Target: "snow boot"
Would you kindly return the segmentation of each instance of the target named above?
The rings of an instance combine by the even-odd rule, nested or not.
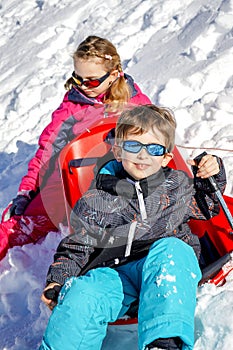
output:
[[[146,350],[180,350],[182,347],[182,342],[179,337],[176,337],[172,338],[161,338],[157,339],[151,343],[147,346]]]

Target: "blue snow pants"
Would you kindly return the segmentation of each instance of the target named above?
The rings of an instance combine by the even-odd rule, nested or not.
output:
[[[196,291],[201,275],[197,259],[193,250],[190,246],[176,238],[171,237],[161,239],[153,244],[148,254],[145,258],[120,266],[115,269],[105,267],[91,270],[85,275],[80,277],[73,277],[67,280],[60,293],[58,304],[54,309],[50,318],[39,350],[99,350],[106,335],[108,323],[114,321],[125,313],[133,301],[139,298],[138,325],[139,349],[144,350],[147,345],[158,338],[180,337],[184,343],[181,350],[192,350],[194,345],[194,317],[196,302]]]

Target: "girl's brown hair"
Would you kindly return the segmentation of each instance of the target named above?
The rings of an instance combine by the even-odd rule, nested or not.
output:
[[[73,55],[73,59],[80,58],[84,60],[88,60],[92,57],[97,57],[102,59],[102,63],[108,72],[113,72],[111,71],[116,70],[119,72],[119,76],[115,82],[110,86],[105,97],[104,103],[109,104],[112,109],[117,109],[121,105],[125,104],[130,100],[131,94],[130,88],[125,79],[122,68],[121,61],[120,57],[115,47],[109,40],[96,36],[88,36],[84,41],[80,43]],[[68,91],[73,86],[75,86],[73,78],[69,78],[65,84],[65,87]]]
[[[173,114],[168,108],[161,107],[151,104],[147,105],[137,106],[126,109],[120,116],[117,123],[115,134],[116,143],[119,144],[126,139],[129,133],[137,135],[141,135],[151,130],[153,130],[156,134],[156,129],[163,135],[165,142],[165,146],[170,153],[174,149],[175,137],[176,122],[175,118]]]

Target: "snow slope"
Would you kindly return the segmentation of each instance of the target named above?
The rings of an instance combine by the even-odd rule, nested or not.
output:
[[[122,58],[124,70],[133,76],[144,92],[150,96],[154,103],[167,106],[174,110],[178,122],[177,141],[185,157],[194,156],[203,148],[223,158],[227,171],[228,183],[226,194],[233,196],[233,164],[232,160],[233,140],[233,78],[232,73],[233,51],[233,0],[128,0],[90,1],[52,0],[0,0],[0,92],[0,213],[15,195],[21,178],[26,172],[28,162],[36,150],[36,144],[40,133],[50,120],[52,111],[60,104],[64,94],[63,84],[73,70],[71,55],[80,41],[90,34],[100,35],[109,39],[116,45]],[[13,248],[0,264],[0,350],[32,350],[38,347],[50,313],[40,301],[40,297],[49,263],[52,259],[53,252],[60,239],[60,234],[50,233],[45,240],[39,244]],[[195,350],[233,350],[233,276],[229,275],[227,284],[221,287],[206,285],[198,290],[198,301],[196,316]],[[110,328],[103,350],[130,350],[137,349],[137,340],[135,326],[121,329]]]

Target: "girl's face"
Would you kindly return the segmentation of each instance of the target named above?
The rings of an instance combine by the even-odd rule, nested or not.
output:
[[[107,72],[107,71],[100,58],[94,57],[88,60],[84,60],[77,57],[74,62],[74,67],[76,75],[85,80],[89,80],[98,79],[104,76]],[[118,76],[118,71],[114,69],[110,74],[98,87],[86,87],[85,85],[81,85],[79,88],[83,93],[89,97],[96,97],[101,94],[105,93]]]
[[[139,180],[147,177],[158,172],[158,171],[162,166],[165,167],[173,157],[172,153],[167,153],[161,156],[153,156],[149,154],[145,148],[143,148],[137,153],[132,153],[125,151],[122,147],[118,146],[114,146],[113,150],[115,157],[118,161],[121,161],[124,168],[128,174],[132,176],[135,180]],[[141,135],[129,134],[125,140],[129,140],[138,141],[143,144],[150,144],[155,143],[160,145],[165,146],[164,138],[160,132],[156,132],[156,136],[153,132],[147,132]]]

